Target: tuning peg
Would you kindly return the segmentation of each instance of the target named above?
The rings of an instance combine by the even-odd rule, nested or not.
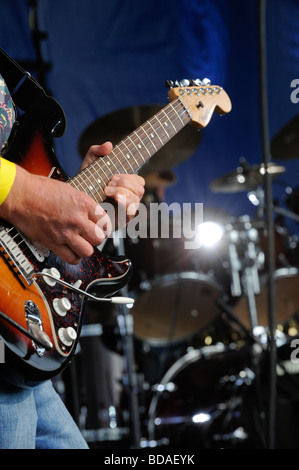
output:
[[[180,86],[184,87],[188,87],[190,85],[190,81],[188,79],[184,79],[180,81],[179,84]]]
[[[169,89],[172,89],[174,86],[174,82],[170,80],[168,80],[165,82],[165,86]]]
[[[207,78],[204,78],[202,81],[202,85],[210,85],[211,84],[211,80]]]
[[[190,84],[194,86],[198,86],[202,85],[202,83],[200,79],[192,79],[190,82]]]

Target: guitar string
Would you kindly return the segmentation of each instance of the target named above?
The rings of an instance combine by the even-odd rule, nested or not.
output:
[[[161,121],[164,116],[164,124],[170,120],[176,134],[178,131],[173,122],[179,118],[180,124],[179,128],[186,124],[180,119],[179,114],[176,108],[178,107],[182,108],[180,100],[176,100],[167,105],[168,116],[166,113],[164,108],[125,139],[107,156],[112,163],[117,173],[128,172],[133,170],[136,171],[126,157],[121,160],[117,154],[118,150],[124,158],[125,154],[122,148],[125,147],[125,150],[129,149],[129,154],[132,155],[135,163],[140,164],[140,162],[135,158],[134,149],[142,158],[144,164],[145,160],[141,151],[142,150],[146,150],[150,157],[152,156],[144,142],[146,139],[153,147],[155,152],[157,151],[157,147],[155,146],[150,138],[150,132],[147,131],[146,126],[151,127],[161,143],[161,145],[164,145],[163,136],[161,139],[161,129],[166,135],[166,142],[171,138],[165,129]],[[108,164],[104,156],[100,160],[95,162],[88,167],[71,180],[70,183],[74,185],[78,184],[84,191],[89,193],[93,198],[94,196],[93,187],[99,195],[98,186],[102,193],[100,197],[101,201],[106,198],[103,188],[97,184],[93,184],[95,179],[92,170],[96,172],[98,177],[97,164],[104,163],[107,168]],[[92,189],[91,191],[86,190],[88,187],[86,183],[83,179],[84,175],[88,170],[89,175],[87,177]],[[105,176],[107,183],[110,179],[101,165],[101,169]],[[102,178],[99,178],[103,186],[107,184]],[[154,120],[155,118],[158,122],[158,126],[155,125]],[[125,161],[128,167],[123,166],[123,161]],[[130,146],[130,142],[134,146],[131,150]],[[157,118],[161,113],[161,119]],[[185,113],[185,109],[183,107],[183,113]],[[126,140],[130,140],[127,145]],[[118,163],[114,163],[116,159]],[[113,174],[110,169],[109,168],[111,174]]]

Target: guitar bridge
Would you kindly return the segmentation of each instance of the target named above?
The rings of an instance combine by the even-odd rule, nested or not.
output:
[[[25,313],[28,329],[29,332],[40,342],[44,343],[46,347],[52,348],[53,346],[48,336],[43,329],[42,319],[39,310],[37,306],[33,301],[30,300],[25,303]],[[45,352],[45,348],[38,345],[33,341],[32,342],[38,356],[42,357]]]

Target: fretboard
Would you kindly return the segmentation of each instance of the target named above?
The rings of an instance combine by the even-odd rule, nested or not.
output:
[[[91,196],[99,203],[106,199],[104,189],[114,174],[132,173],[137,173],[142,166],[161,148],[181,130],[186,124],[190,122],[190,117],[185,107],[179,99],[175,99],[115,146],[110,154],[97,160],[68,181],[68,183]]]

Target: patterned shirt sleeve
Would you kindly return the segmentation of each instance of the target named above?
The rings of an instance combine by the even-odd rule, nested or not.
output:
[[[7,142],[13,126],[15,121],[15,107],[8,89],[6,84],[4,80],[0,74],[0,156]]]

